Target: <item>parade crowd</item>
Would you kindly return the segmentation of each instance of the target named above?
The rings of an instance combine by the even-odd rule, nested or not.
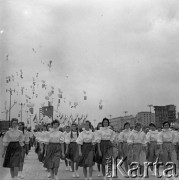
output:
[[[98,172],[98,176],[105,180],[107,179],[106,174],[106,168],[107,158],[112,157],[116,160],[122,158],[126,159],[124,163],[124,168],[127,172],[132,162],[138,162],[142,173],[144,170],[144,162],[155,162],[157,160],[163,163],[163,168],[165,168],[167,162],[173,162],[178,169],[178,151],[179,135],[178,131],[171,127],[169,122],[164,122],[162,128],[156,128],[155,124],[151,123],[149,125],[149,129],[144,129],[140,123],[136,123],[134,129],[131,129],[130,124],[128,122],[124,124],[124,129],[120,132],[115,132],[113,127],[110,124],[109,119],[105,118],[94,128],[89,120],[85,121],[83,128],[78,127],[77,123],[73,123],[69,126],[65,126],[64,128],[60,128],[60,122],[57,120],[53,120],[52,123],[45,124],[38,129],[31,131],[26,130],[22,121],[18,123],[18,119],[13,118],[11,121],[11,128],[4,134],[3,141],[4,150],[2,155],[4,159],[3,167],[10,168],[11,177],[15,180],[24,178],[23,173],[23,169],[24,159],[28,154],[29,149],[33,146],[35,147],[35,151],[39,160],[47,171],[47,179],[53,179],[57,180],[58,178],[57,174],[61,174],[58,171],[60,164],[60,160],[64,160],[66,165],[66,171],[72,174],[72,178],[79,178],[78,168],[83,168],[83,177],[81,178],[92,180],[93,176],[93,167],[97,165]],[[154,167],[149,167],[150,175],[154,175]],[[159,173],[159,167],[157,172]]]

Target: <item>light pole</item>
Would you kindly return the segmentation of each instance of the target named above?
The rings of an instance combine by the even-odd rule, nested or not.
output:
[[[21,123],[22,121],[22,107],[26,104],[20,103],[19,104],[21,107]]]
[[[147,106],[150,108],[150,124],[151,122],[151,107],[153,107],[153,105],[151,104]]]
[[[10,93],[10,99],[9,112],[9,128],[10,126],[10,121],[11,107],[11,100],[12,92],[15,92],[15,90],[12,90],[11,88],[9,89],[5,89],[7,90],[5,91]]]
[[[27,122],[28,120],[28,112],[30,111],[26,110],[25,112],[27,113]]]

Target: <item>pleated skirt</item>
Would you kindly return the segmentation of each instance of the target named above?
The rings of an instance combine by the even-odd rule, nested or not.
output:
[[[83,167],[91,167],[93,166],[95,162],[94,160],[95,154],[95,150],[93,145],[91,144],[93,143],[83,143],[82,148],[82,155],[79,160],[78,165],[78,166]]]
[[[71,142],[68,147],[68,153],[66,154],[66,158],[72,160],[70,161],[74,162],[78,163],[79,159],[79,153],[78,144],[75,142]]]
[[[59,168],[60,161],[61,155],[61,144],[59,143],[49,143],[47,147],[46,158],[45,156],[44,163],[44,167],[49,169],[58,168]]]
[[[18,167],[20,166],[21,156],[21,147],[19,143],[20,142],[10,142],[7,147],[7,148],[3,164],[3,167],[8,168]]]

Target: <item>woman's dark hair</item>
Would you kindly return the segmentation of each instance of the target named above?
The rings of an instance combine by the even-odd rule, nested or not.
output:
[[[49,131],[48,126],[52,124],[48,123],[46,125],[46,130]]]
[[[51,124],[53,127],[53,124],[58,123],[58,127],[60,124],[60,122],[59,121],[55,119],[56,120],[53,120]]]
[[[72,126],[75,125],[76,126],[77,136],[78,137],[79,136],[78,127],[76,123],[72,123],[71,127]],[[72,133],[73,130],[71,128],[71,133],[70,137],[73,138],[73,131]]]
[[[135,129],[138,125],[139,126],[141,127],[141,123],[136,123],[135,125]]]
[[[104,123],[103,125],[104,121],[108,121],[108,127],[110,124],[109,119],[107,118],[103,118],[102,123],[102,127],[104,127]]]
[[[124,129],[128,124],[130,127],[130,124],[131,123],[127,122],[124,124]]]
[[[12,122],[16,121],[18,124],[18,119],[16,118],[13,118],[11,119],[11,123],[10,123],[12,127]]]
[[[102,122],[99,122],[97,126],[97,130],[99,130],[99,125],[101,124],[102,126]]]
[[[89,127],[91,130],[92,126],[92,125],[90,121],[88,120],[84,122],[89,124]]]
[[[153,123],[151,123],[150,122],[149,127],[155,127],[157,126]]]
[[[163,128],[165,124],[168,124],[170,128],[170,123],[168,121],[164,121],[166,122],[163,122]]]
[[[22,131],[24,135],[25,126],[24,122],[20,122],[17,124],[22,125]]]

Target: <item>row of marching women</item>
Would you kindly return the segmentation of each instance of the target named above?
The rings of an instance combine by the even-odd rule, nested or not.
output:
[[[3,152],[2,157],[4,158],[3,167],[8,168],[10,168],[10,172],[12,180],[13,179],[23,179],[24,177],[22,171],[23,173],[23,168],[25,156],[27,156],[30,148],[33,146],[33,134],[25,129],[24,123],[23,122],[19,122],[18,124],[18,119],[14,118],[11,121],[11,127],[5,134],[3,138]]]
[[[154,123],[149,125],[150,130],[147,132],[142,129],[142,125],[140,123],[136,123],[134,128],[132,131],[129,123],[124,123],[124,129],[121,133],[116,133],[111,126],[108,119],[104,118],[98,125],[95,131],[90,121],[85,121],[83,129],[80,129],[77,124],[74,123],[70,126],[66,126],[65,129],[60,128],[60,124],[58,120],[54,120],[51,124],[47,124],[39,131],[34,131],[35,141],[35,151],[38,156],[38,160],[43,163],[44,168],[46,168],[48,178],[58,180],[58,171],[60,163],[60,160],[65,160],[67,173],[71,173],[72,178],[79,178],[79,169],[83,168],[84,179],[87,180],[89,175],[89,180],[92,180],[94,175],[93,172],[94,166],[97,166],[99,172],[97,176],[102,176],[103,180],[107,179],[106,175],[107,173],[106,165],[109,158],[113,157],[113,159],[125,159],[124,164],[124,172],[128,172],[131,167],[131,162],[137,162],[142,174],[144,171],[144,162],[154,162],[158,161],[163,162],[165,170],[166,162],[174,162],[178,168],[177,158],[179,138],[178,132],[170,128],[170,122],[163,122],[163,130],[157,130]],[[24,159],[24,153],[29,143],[29,137],[25,134],[28,134],[23,129],[23,123],[18,123],[17,119],[13,119],[11,122],[12,127],[5,135],[3,139],[4,147],[4,162],[3,167],[9,167],[12,177],[17,179],[19,170],[21,178]],[[155,172],[155,176],[160,174],[159,167],[156,173],[152,165],[149,169],[151,175]],[[126,177],[133,175],[126,173]]]

